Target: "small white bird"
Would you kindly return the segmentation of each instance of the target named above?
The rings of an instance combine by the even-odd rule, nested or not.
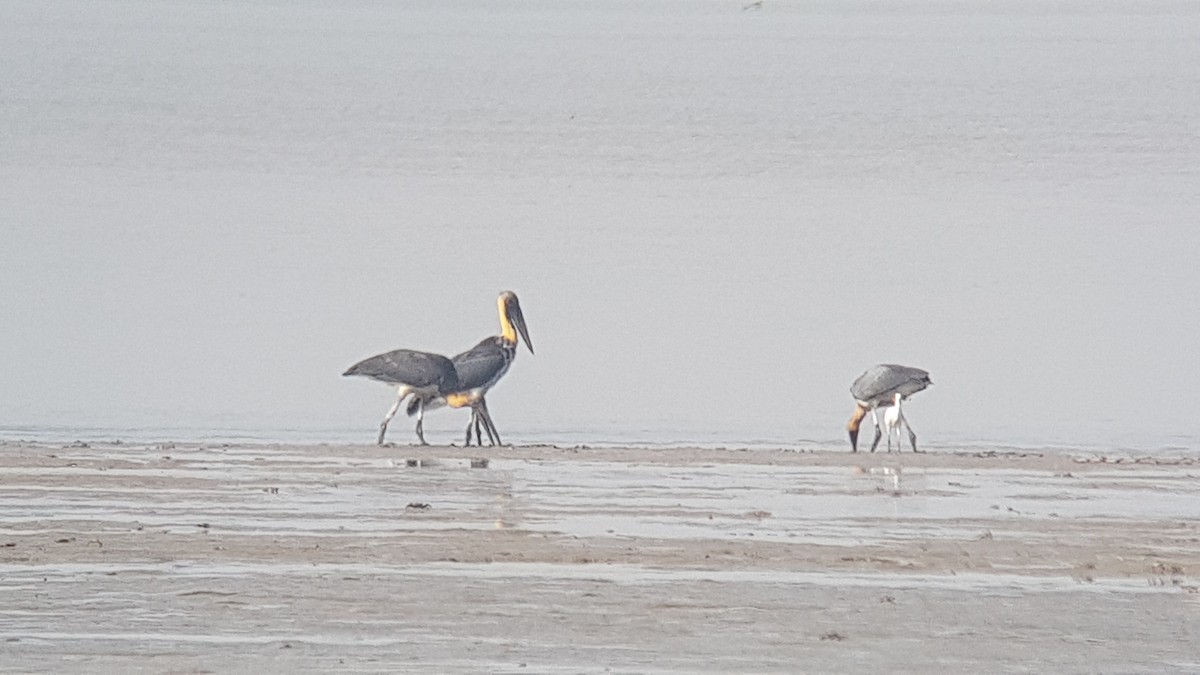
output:
[[[892,432],[895,431],[897,443],[897,452],[902,448],[901,426],[908,424],[903,415],[901,407],[902,395],[898,391],[894,396],[893,405],[887,408],[884,415],[884,424],[887,435],[887,452],[892,452],[891,442],[892,440]]]

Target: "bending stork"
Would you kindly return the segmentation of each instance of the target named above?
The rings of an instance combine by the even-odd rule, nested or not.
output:
[[[899,402],[926,388],[932,383],[928,372],[921,369],[891,364],[881,364],[867,370],[855,380],[850,389],[856,401],[856,408],[847,426],[853,453],[857,451],[857,441],[861,422],[869,410],[872,414],[875,427],[875,436],[871,448],[871,453],[875,451],[882,434],[877,408],[897,407]],[[913,451],[917,453],[916,435],[903,417],[897,413],[898,419],[903,421],[908,430]]]

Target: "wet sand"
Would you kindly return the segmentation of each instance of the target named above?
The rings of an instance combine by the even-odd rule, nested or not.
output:
[[[0,443],[0,670],[7,672],[383,672],[780,671],[836,672],[893,670],[1196,671],[1200,664],[1200,460],[1187,456],[1112,456],[993,451],[891,455],[820,451],[529,447],[492,449],[267,445],[49,445]]]

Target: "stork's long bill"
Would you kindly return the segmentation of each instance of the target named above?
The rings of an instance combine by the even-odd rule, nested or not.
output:
[[[518,333],[532,355],[534,352],[520,305],[516,295],[510,291],[506,291],[499,296],[498,301],[499,316],[502,336],[508,342],[515,345],[518,341]]]

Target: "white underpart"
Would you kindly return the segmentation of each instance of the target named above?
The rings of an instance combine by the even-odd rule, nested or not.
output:
[[[426,403],[418,407],[416,417],[419,424],[423,419],[424,408],[429,407],[428,398],[436,395],[436,387],[431,386],[422,388],[402,384],[397,386],[397,397],[395,402],[389,410],[381,423],[381,431],[379,437],[381,443],[389,423],[399,410],[406,398],[410,395],[420,396],[426,399]],[[442,404],[446,403],[444,399],[440,399]]]
[[[441,396],[434,396],[434,397],[427,399],[424,404],[424,410],[434,410],[444,406],[448,403],[445,398]]]
[[[396,414],[405,398],[414,391],[414,388],[408,385],[399,385],[397,388],[397,398],[394,404],[389,410],[382,423],[385,427]]]

